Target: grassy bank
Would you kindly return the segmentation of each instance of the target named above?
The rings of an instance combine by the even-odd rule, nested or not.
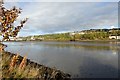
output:
[[[50,68],[43,65],[41,65],[31,61],[25,57],[19,56],[18,54],[14,54],[9,52],[1,51],[0,62],[1,67],[0,68],[2,71],[0,72],[1,76],[0,77],[3,78],[38,78],[44,80],[52,80],[50,79],[55,80],[70,80],[70,75],[63,72],[54,68]]]
[[[116,42],[120,41],[120,40],[110,39],[106,40],[27,40],[28,43],[29,42],[96,42],[94,41],[99,42],[114,42],[118,41]],[[20,40],[16,41],[15,40],[13,41],[3,41],[6,42],[26,42],[26,41],[22,40],[18,41]]]

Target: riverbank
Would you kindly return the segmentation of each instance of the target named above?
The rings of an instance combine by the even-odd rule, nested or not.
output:
[[[120,40],[70,40],[72,41],[68,40],[28,40],[27,42],[32,42],[30,41],[35,42],[119,42]],[[6,42],[25,42],[27,41],[21,40],[23,41],[19,40],[21,41],[3,41]]]
[[[1,71],[0,75],[1,74],[0,78],[35,78],[45,80],[52,80],[50,79],[55,80],[71,80],[70,76],[71,78],[70,74],[68,74],[56,69],[57,68],[50,68],[40,64],[33,62],[26,58],[26,57],[27,56],[23,57],[18,54],[14,54],[9,52],[3,51],[1,51],[0,63],[1,67],[0,67],[2,71]]]

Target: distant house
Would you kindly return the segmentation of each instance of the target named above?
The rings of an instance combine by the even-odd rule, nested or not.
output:
[[[14,37],[16,38],[10,38],[11,41],[22,41],[22,39],[18,37]]]
[[[77,34],[85,34],[85,32],[80,32]]]
[[[17,38],[16,40],[18,41],[22,41],[22,38]]]
[[[70,34],[71,36],[77,34],[85,34],[85,32],[83,31],[77,31],[73,32],[70,32]]]
[[[32,35],[31,40],[35,40],[34,35],[33,37]]]
[[[69,33],[71,36],[77,34],[75,32],[71,32]]]
[[[41,38],[37,38],[40,40],[44,40],[44,38],[40,37]]]
[[[120,39],[120,36],[111,35],[110,37],[109,35],[109,39]]]
[[[16,40],[14,38],[10,38],[11,42],[12,41]]]

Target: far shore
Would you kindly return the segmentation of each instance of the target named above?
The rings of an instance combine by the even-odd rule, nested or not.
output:
[[[12,41],[2,41],[5,42],[120,42],[120,40],[22,40],[14,41],[16,40]]]

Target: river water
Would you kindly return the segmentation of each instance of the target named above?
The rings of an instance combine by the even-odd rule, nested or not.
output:
[[[60,70],[64,72],[68,73],[72,75],[72,77],[87,78],[117,78],[118,76],[118,55],[120,48],[120,42],[104,42],[106,41],[100,42],[95,41],[75,42],[37,42],[33,41],[35,42],[3,42],[9,46],[6,48],[7,51],[15,53],[19,53],[22,56],[28,55],[26,56],[31,60],[41,64],[45,65],[49,67],[55,67]]]

